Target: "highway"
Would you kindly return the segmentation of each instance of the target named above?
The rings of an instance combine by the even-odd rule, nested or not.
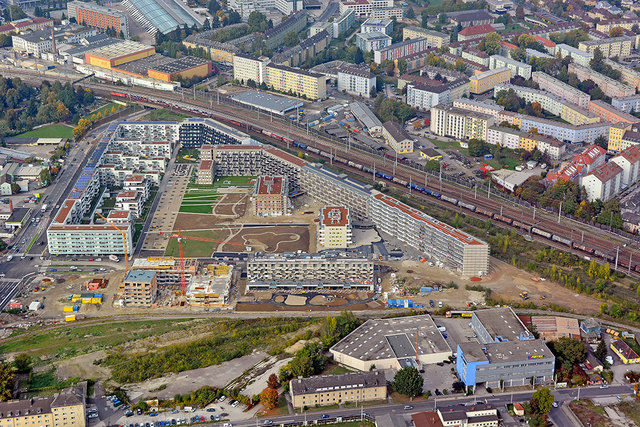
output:
[[[486,193],[479,192],[477,197],[475,190],[444,180],[440,181],[435,177],[430,177],[427,187],[475,205],[489,212],[500,213],[504,216],[520,221],[529,229],[534,226],[575,242],[609,257],[612,266],[616,267],[616,259],[612,258],[618,255],[617,264],[625,273],[630,260],[632,265],[640,265],[640,251],[630,235],[621,236],[588,224],[551,214],[541,210],[515,205],[496,193],[485,199]],[[217,114],[226,121],[233,118],[244,123],[240,130],[248,131],[252,128],[270,130],[317,148],[343,156],[355,162],[388,174],[423,185],[428,176],[423,172],[402,164],[389,161],[376,154],[353,148],[349,149],[343,144],[293,126],[277,119],[267,121],[264,114],[260,117],[260,113],[212,99],[208,101],[190,99],[191,94],[186,92],[173,93],[156,91],[136,87],[126,89],[126,94],[164,100],[165,105],[180,109],[180,105],[188,105]],[[96,93],[108,96],[114,86],[86,81],[84,85],[93,89]],[[42,74],[37,74],[23,70],[17,70],[25,80],[36,84],[43,78]],[[565,250],[580,254],[585,252],[565,247]],[[47,77],[64,79],[64,76],[51,75]],[[525,234],[529,232],[520,229],[521,233]],[[428,196],[424,196],[425,200],[432,200]]]

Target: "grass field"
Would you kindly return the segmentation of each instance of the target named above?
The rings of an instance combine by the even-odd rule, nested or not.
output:
[[[47,329],[31,333],[28,332],[17,337],[8,339],[0,345],[0,352],[4,354],[16,352],[28,352],[34,359],[39,360],[41,356],[57,359],[64,359],[102,349],[108,349],[114,346],[139,339],[172,331],[185,329],[195,322],[191,319],[170,319],[171,320],[135,321],[118,323],[89,325],[83,326],[79,324],[66,326],[52,330]],[[50,364],[52,360],[47,360],[46,364]]]
[[[156,121],[172,121],[181,120],[190,116],[180,113],[169,110],[163,109],[156,109],[142,116],[141,120]]]
[[[452,141],[448,141],[446,142],[433,139],[428,139],[438,148],[444,150],[452,150],[456,151],[456,150],[465,155],[468,155],[468,150],[466,149],[461,148],[460,143],[458,142]]]
[[[624,402],[617,406],[625,415],[631,419],[638,425],[640,425],[640,404],[637,400],[633,402]]]
[[[114,107],[115,107],[117,112],[119,104],[113,103],[109,103],[93,111],[92,111],[83,118],[88,119],[94,114],[96,114],[99,112],[104,116],[110,114],[111,114],[113,106]]]
[[[72,127],[60,124],[46,126],[26,132],[16,136],[20,137],[31,138],[64,138],[71,139],[73,135],[72,134]]]
[[[178,212],[186,213],[207,214],[211,214],[212,212],[213,205],[219,197],[216,189],[198,188],[188,188],[186,193],[184,194],[182,203]]]
[[[202,190],[211,189],[225,188],[233,186],[238,187],[251,187],[254,185],[252,181],[256,179],[256,177],[248,176],[219,176],[221,177],[216,177],[216,181],[211,185],[205,185],[201,184],[189,183],[187,189],[198,189]]]
[[[185,257],[210,257],[216,244],[215,242],[198,241],[194,240],[183,239],[183,253]],[[211,239],[222,240],[229,234],[225,231],[215,230],[207,230],[203,231],[183,232],[182,235],[187,236],[202,237]],[[165,256],[179,256],[179,247],[177,239],[171,238],[168,244],[165,252]]]

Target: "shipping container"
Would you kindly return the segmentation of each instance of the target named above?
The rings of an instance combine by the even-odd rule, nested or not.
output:
[[[76,321],[76,316],[74,315],[68,315],[64,317],[66,322]]]

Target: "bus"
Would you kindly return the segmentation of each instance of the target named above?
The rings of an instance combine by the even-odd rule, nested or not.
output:
[[[470,311],[447,311],[446,314],[446,318],[459,317],[472,317],[472,312]]]

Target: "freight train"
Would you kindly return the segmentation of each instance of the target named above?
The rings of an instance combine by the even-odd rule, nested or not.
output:
[[[615,256],[593,248],[588,248],[582,244],[534,226],[527,225],[517,220],[495,213],[474,205],[409,182],[401,178],[376,170],[334,154],[319,149],[278,134],[250,124],[244,124],[226,117],[214,114],[207,108],[179,102],[171,102],[151,96],[134,95],[111,91],[111,95],[116,97],[127,98],[133,101],[150,103],[164,107],[173,107],[219,121],[252,132],[259,133],[298,149],[309,152],[373,175],[381,179],[389,181],[437,199],[443,200],[451,204],[482,215],[500,222],[523,230],[530,234],[533,234],[593,256],[615,262]],[[618,266],[624,269],[629,269],[629,262],[618,258]],[[640,273],[640,265],[633,263],[630,269]],[[388,158],[394,158],[388,154],[385,154]]]

